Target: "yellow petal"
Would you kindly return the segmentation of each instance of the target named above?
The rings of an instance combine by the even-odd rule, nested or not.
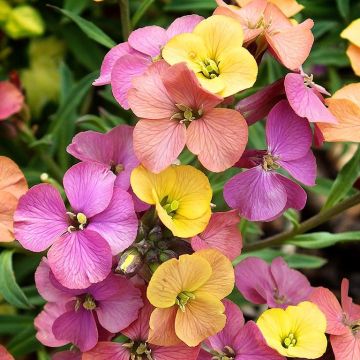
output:
[[[194,300],[190,300],[186,306],[184,312],[179,309],[176,316],[175,325],[175,330],[177,335],[183,342],[189,346],[197,346],[200,342],[222,330],[224,328],[226,321],[226,317],[224,313],[225,308],[221,301],[216,297],[206,293],[200,292],[196,292]]]
[[[358,47],[352,44],[349,46],[346,53],[350,60],[354,73],[358,76],[360,76],[360,47]]]
[[[205,46],[202,38],[195,34],[191,33],[184,33],[176,36],[171,39],[164,47],[162,51],[162,56],[168,64],[173,65],[182,62],[186,62],[190,69],[191,69],[195,72],[200,72],[201,68],[198,63],[201,62],[209,56],[208,51]]]
[[[219,58],[219,66],[220,74],[219,78],[223,80],[225,84],[225,88],[220,94],[221,96],[226,97],[234,94],[240,91],[251,87],[255,83],[258,72],[258,66],[253,56],[245,48],[235,48],[223,52]]]
[[[211,217],[211,209],[209,208],[202,216],[193,219],[189,219],[183,216],[176,214],[173,218],[173,226],[172,231],[174,235],[179,237],[188,238],[192,237],[204,231],[208,224]]]
[[[210,263],[212,270],[211,276],[203,286],[198,291],[204,291],[212,294],[221,299],[225,298],[226,296],[230,294],[233,289],[235,280],[234,271],[231,261],[224,255],[218,251],[213,249],[206,249],[195,252],[197,253],[194,253],[206,259]]]
[[[340,36],[345,39],[349,40],[350,42],[358,47],[360,47],[360,19],[358,19],[354,21],[344,30],[343,31]]]
[[[226,83],[219,76],[212,79],[210,79],[206,77],[200,72],[196,74],[196,75],[202,87],[211,92],[215,94],[220,94],[224,89],[226,85]]]
[[[194,28],[193,33],[201,37],[208,52],[210,58],[213,60],[217,59],[223,52],[235,47],[241,47],[243,43],[243,30],[241,24],[233,18],[221,15],[214,15],[202,21]]]
[[[204,284],[209,279],[212,271],[209,262],[202,258],[196,255],[183,255],[178,259],[171,259],[160,265],[151,278],[147,291],[147,296],[151,304],[159,308],[167,308],[173,306],[176,302],[176,297],[183,291],[193,292]]]
[[[160,201],[169,194],[173,185],[175,181],[176,177],[175,173],[172,167],[170,167],[158,174],[151,173],[141,165],[132,171],[131,178],[131,185],[134,192],[141,200],[149,204],[155,204],[157,200],[156,195]]]

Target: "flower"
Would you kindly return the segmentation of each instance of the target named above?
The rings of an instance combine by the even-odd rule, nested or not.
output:
[[[3,360],[14,360],[13,356],[9,353],[5,347],[0,344],[0,358]]]
[[[202,88],[193,72],[183,63],[170,66],[163,61],[159,61],[149,67],[148,71],[142,76],[133,80],[133,87],[128,94],[129,103],[135,114],[142,119],[135,125],[134,136],[134,146],[135,152],[141,162],[150,170],[156,173],[163,170],[176,160],[186,144],[190,151],[197,155],[200,162],[208,169],[215,172],[220,172],[234,165],[244,151],[248,137],[248,130],[246,122],[241,114],[232,109],[220,108],[214,108],[224,100]]]
[[[356,75],[360,76],[360,18],[352,22],[340,35],[341,37],[350,41],[350,44],[347,50],[347,54],[350,60],[353,69]]]
[[[215,14],[225,15],[233,18],[241,24],[244,32],[244,40],[247,44],[256,41],[256,52],[255,57],[259,58],[268,47],[273,56],[286,67],[291,70],[298,70],[308,57],[314,41],[314,37],[311,31],[314,23],[311,19],[307,19],[303,23],[294,25],[278,7],[266,0],[253,0],[241,9],[230,7],[220,7],[215,10]]]
[[[257,324],[267,343],[270,347],[276,350],[282,355],[289,357],[312,359],[318,358],[325,353],[327,346],[327,340],[325,335],[326,325],[326,318],[316,305],[310,302],[303,302],[296,306],[290,306],[285,309],[270,309],[265,311],[258,319]]]
[[[338,120],[338,124],[317,124],[317,127],[320,131],[325,141],[331,142],[340,141],[360,142],[360,98],[359,94],[360,88],[360,83],[353,83],[355,84],[350,84],[337,91],[332,97],[326,100],[326,104],[328,105],[330,111],[335,115]]]
[[[154,62],[161,59],[161,51],[166,42],[175,36],[182,33],[191,32],[193,29],[203,18],[197,15],[188,15],[176,19],[166,30],[158,26],[149,26],[138,29],[132,32],[129,37],[128,42],[122,43],[112,48],[106,55],[103,61],[100,72],[100,77],[94,81],[93,85],[97,86],[111,84],[114,97],[124,109],[129,109],[127,94],[128,90],[132,88],[132,79],[136,76],[140,75]]]
[[[166,346],[175,345],[182,341],[189,346],[197,346],[200,342],[222,330],[226,322],[225,309],[221,300],[232,292],[234,281],[234,273],[231,262],[219,252],[213,249],[205,249],[190,255],[182,255],[177,259],[171,259],[160,265],[151,278],[147,291],[147,296],[151,304],[156,307],[150,318],[150,325],[149,342],[157,345]]]
[[[9,158],[4,156],[0,156],[0,242],[9,242],[14,240],[13,227],[13,217],[20,197],[25,194],[28,188],[26,180],[22,172],[16,164]]]
[[[42,297],[50,302],[46,304],[44,309],[35,320],[35,326],[38,330],[37,339],[47,346],[58,347],[70,343],[75,344],[82,352],[90,350],[97,344],[101,327],[111,333],[116,333],[127,327],[137,318],[139,310],[142,306],[141,293],[131,282],[123,277],[112,274],[108,275],[106,279],[85,289],[78,290],[67,289],[57,282],[49,266],[47,259],[43,258],[35,274],[35,279],[37,288]]]
[[[137,359],[136,356],[140,359],[163,360],[173,359],[174,360],[181,360],[185,359],[190,360],[197,360],[200,347],[189,347],[182,343],[174,346],[157,346],[147,342],[149,331],[149,322],[151,314],[154,309],[152,305],[145,299],[145,305],[140,311],[138,319],[133,322],[128,328],[122,330],[122,334],[126,336],[129,339],[127,343],[105,342],[99,342],[96,347],[83,355],[82,360],[107,360],[112,357],[123,360],[128,360]]]
[[[65,191],[71,207],[68,212],[57,189],[47,183],[34,186],[20,200],[15,216],[15,235],[23,247],[32,251],[39,252],[51,247],[48,253],[49,264],[57,280],[63,285],[69,288],[86,288],[92,284],[102,281],[110,272],[113,256],[124,250],[132,244],[136,237],[138,221],[133,207],[133,203],[130,195],[122,189],[114,187],[115,175],[103,165],[94,163],[80,163],[70,168],[65,174],[63,181]]]
[[[167,62],[172,65],[182,62],[186,62],[190,69],[194,71],[202,86],[211,92],[219,95],[225,97],[232,95],[242,90],[249,88],[255,83],[258,71],[256,62],[252,55],[246,49],[242,47],[243,41],[243,34],[242,27],[237,22],[228,17],[220,15],[214,15],[200,22],[191,33],[177,35],[168,42],[163,48],[162,55]]]
[[[252,257],[248,257],[239,263],[235,268],[235,282],[238,289],[247,300],[256,304],[266,304],[270,307],[281,308],[285,308],[289,305],[296,305],[304,301],[309,300],[311,293],[313,289],[305,276],[297,270],[290,269],[282,257],[275,258],[270,265],[260,258]]]
[[[294,113],[287,101],[281,100],[269,113],[266,125],[266,137],[269,149],[263,151],[253,150],[244,153],[243,158],[238,162],[239,166],[251,167],[252,168],[236,175],[224,185],[224,199],[230,207],[238,210],[241,216],[251,221],[270,221],[280,215],[289,208],[294,208],[300,210],[305,206],[307,196],[304,190],[298,185],[284,176],[276,172],[277,169],[282,168],[290,173],[295,179],[309,186],[315,185],[316,171],[316,160],[311,150],[312,132],[308,122]]]
[[[22,109],[24,102],[24,97],[20,90],[12,83],[8,81],[0,81],[0,96],[1,100],[0,105],[0,121],[4,120],[13,115],[17,113]]]
[[[204,352],[199,356],[198,360],[222,360],[226,359],[247,360],[261,359],[272,360],[281,360],[285,359],[275,351],[269,347],[267,345],[264,338],[256,324],[252,321],[245,323],[244,317],[239,307],[230,301],[225,299],[224,301],[226,318],[227,318],[225,327],[219,333],[208,338],[205,342],[205,346],[209,349],[211,353]]]
[[[212,197],[212,192],[209,181],[205,175],[200,171],[191,166],[185,165],[173,165],[158,174],[151,173],[142,166],[135,168],[131,175],[131,183],[134,193],[143,201],[156,207],[157,214],[164,225],[171,230],[174,236],[183,237],[192,237],[203,231],[208,224],[211,214],[210,202]]]
[[[352,298],[348,297],[349,287],[349,281],[343,278],[341,286],[341,306],[333,293],[328,289],[321,287],[315,289],[311,296],[311,301],[317,305],[325,315],[327,319],[327,328],[326,332],[331,335],[330,340],[334,354],[336,359],[347,360],[353,360],[360,359],[360,305],[353,304]]]
[[[228,211],[226,212],[217,212],[212,214],[209,223],[204,231],[191,239],[191,246],[195,251],[209,248],[213,248],[221,252],[231,260],[233,260],[241,254],[242,244],[242,237],[238,227],[240,220],[239,216],[236,213],[236,211]]]

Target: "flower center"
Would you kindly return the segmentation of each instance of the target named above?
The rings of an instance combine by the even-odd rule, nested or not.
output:
[[[131,352],[130,356],[130,360],[154,360],[151,354],[151,350],[148,346],[146,342],[140,342],[130,341],[129,343],[125,343],[124,342],[123,347],[129,348]]]
[[[225,346],[223,350],[223,351],[218,352],[216,351],[212,351],[211,354],[215,356],[212,357],[212,360],[234,360],[236,355],[235,351],[229,346]]]
[[[84,309],[91,311],[95,309],[96,309],[97,306],[95,300],[91,294],[86,294],[85,297],[77,298],[77,300],[75,306],[75,311],[77,311],[80,307],[82,305]]]
[[[116,164],[116,163],[112,161],[111,163],[111,167],[110,169],[115,175],[119,175],[125,168],[123,164],[119,163],[121,164]]]
[[[217,62],[214,60],[208,58],[204,60],[199,62],[200,68],[201,68],[201,72],[205,77],[209,79],[213,79],[219,76],[220,75],[220,71],[218,66],[219,64],[219,62]]]
[[[168,197],[165,197],[161,203],[162,206],[169,216],[172,217],[176,214],[176,210],[178,210],[180,204],[178,200],[169,200]]]
[[[308,87],[313,87],[315,84],[313,80],[314,78],[313,74],[309,75],[311,76],[305,74],[303,77],[304,79],[304,84]]]
[[[285,304],[287,301],[287,299],[285,295],[280,295],[279,291],[280,290],[276,289],[274,291],[274,298],[276,303],[279,304]]]
[[[195,299],[195,295],[193,293],[185,291],[179,293],[176,299],[176,303],[179,307],[181,311],[185,312],[185,308],[188,302],[191,300]]]
[[[189,123],[193,121],[194,120],[198,119],[202,116],[203,112],[202,108],[198,110],[197,111],[185,105],[181,104],[175,104],[176,106],[180,111],[174,114],[171,118],[172,119],[179,119],[181,124],[182,123]]]
[[[267,171],[276,170],[280,168],[280,166],[276,161],[280,158],[269,154],[267,154],[263,156],[263,161],[262,166],[265,171]]]
[[[293,333],[290,333],[287,337],[283,339],[282,344],[283,347],[287,349],[287,348],[294,347],[296,345],[297,341]]]
[[[80,230],[84,230],[85,226],[86,227],[88,220],[85,214],[81,213],[82,212],[75,214],[71,212],[70,212],[65,213],[69,216],[69,225],[67,230],[70,234],[73,231]]]
[[[350,327],[353,334],[356,335],[359,331],[360,333],[360,320],[356,321],[358,322],[353,323]]]

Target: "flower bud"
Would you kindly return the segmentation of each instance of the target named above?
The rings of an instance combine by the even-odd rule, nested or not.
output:
[[[142,265],[142,258],[140,254],[136,248],[131,248],[127,250],[120,256],[120,258],[118,264],[118,265],[115,270],[115,272],[124,274],[125,275],[132,275],[136,273]]]

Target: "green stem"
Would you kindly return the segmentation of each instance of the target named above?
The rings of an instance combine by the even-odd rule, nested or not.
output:
[[[262,241],[244,246],[243,252],[248,252],[262,249],[278,245],[280,245],[288,240],[292,239],[296,235],[302,234],[326,222],[333,217],[354,206],[360,204],[360,193],[358,193],[345,200],[331,208],[325,210],[303,222],[296,228],[292,229],[270,237]]]
[[[131,22],[130,17],[130,13],[129,0],[119,0],[120,10],[121,23],[123,38],[124,41],[127,41],[128,37],[132,30]]]

